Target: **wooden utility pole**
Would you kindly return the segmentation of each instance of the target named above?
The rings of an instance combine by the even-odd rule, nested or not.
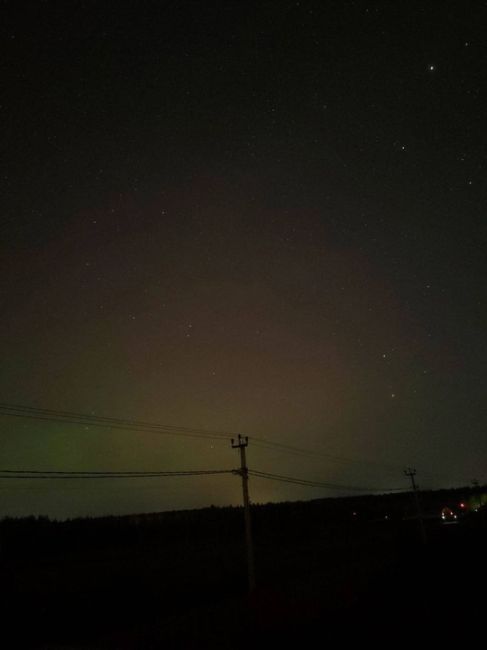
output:
[[[247,557],[248,580],[249,592],[252,593],[255,589],[255,576],[254,561],[253,544],[251,524],[250,507],[250,503],[248,487],[248,469],[246,461],[246,448],[248,445],[248,437],[239,434],[237,440],[232,439],[232,448],[239,449],[240,455],[241,466],[237,473],[242,477],[242,485],[245,525],[245,530]]]
[[[410,478],[411,480],[416,507],[422,542],[425,544],[427,543],[426,531],[425,529],[421,507],[418,492],[418,488],[415,479],[416,471],[417,470],[409,467],[404,470],[404,474]]]
[[[482,497],[481,493],[479,489],[479,482],[476,478],[472,480],[472,484],[474,487],[474,491],[477,492],[478,507],[477,510],[480,511],[482,504]]]

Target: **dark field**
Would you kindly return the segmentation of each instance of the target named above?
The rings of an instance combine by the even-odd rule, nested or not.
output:
[[[417,520],[407,518],[411,515],[411,495],[397,495],[253,506],[253,517],[258,588],[249,598],[247,591],[242,509],[222,508],[127,517],[50,522],[46,519],[5,520],[1,523],[2,553],[2,635],[8,648],[66,649],[233,648],[256,647],[325,647],[330,643],[354,641],[388,645],[431,637],[439,643],[474,632],[482,634],[486,572],[483,555],[486,539],[485,512],[469,510],[454,523],[444,524],[439,517],[426,519],[428,544],[421,544]],[[422,496],[426,512],[439,514],[442,504],[453,504],[462,499],[475,501],[475,496],[464,492],[433,492]]]

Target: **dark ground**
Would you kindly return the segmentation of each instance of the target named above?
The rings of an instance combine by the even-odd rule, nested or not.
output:
[[[249,599],[246,593],[242,510],[235,508],[65,522],[52,522],[42,519],[6,520],[2,521],[2,635],[9,648],[30,648],[39,650],[84,649],[234,648],[255,647],[324,647],[339,640],[390,646],[432,638],[435,645],[482,631],[485,606],[483,595],[487,574],[483,556],[487,534],[484,514],[471,512],[454,524],[443,524],[439,518],[427,520],[428,544],[420,544],[417,521],[403,519],[382,496],[351,517],[351,510],[360,502],[334,500],[256,507],[253,514],[255,534],[258,589]],[[386,506],[391,515],[378,514]]]

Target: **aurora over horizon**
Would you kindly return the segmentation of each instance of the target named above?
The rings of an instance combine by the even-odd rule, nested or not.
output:
[[[52,3],[3,3],[1,26],[6,93],[2,105],[1,294],[2,298],[0,402],[249,435],[248,462],[255,469],[317,481],[382,489],[408,488],[403,467],[414,466],[422,488],[448,487],[486,481],[485,206],[485,7],[475,3],[441,5],[344,2],[186,3],[70,3],[68,8]],[[228,442],[0,416],[3,469],[96,471],[233,469],[239,461]],[[0,516],[40,514],[59,517],[155,511],[241,503],[239,479],[228,475],[108,481],[0,481]],[[253,502],[320,498],[348,493],[254,479],[249,482]],[[315,456],[252,444],[252,436],[317,452]]]

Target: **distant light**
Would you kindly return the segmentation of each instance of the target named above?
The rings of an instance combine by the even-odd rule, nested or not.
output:
[[[462,508],[462,509],[466,507],[465,505],[466,504],[462,502],[462,503],[459,504],[460,508]]]
[[[428,68],[430,72],[431,71],[435,71],[436,67],[435,65],[431,64],[430,64]]]

